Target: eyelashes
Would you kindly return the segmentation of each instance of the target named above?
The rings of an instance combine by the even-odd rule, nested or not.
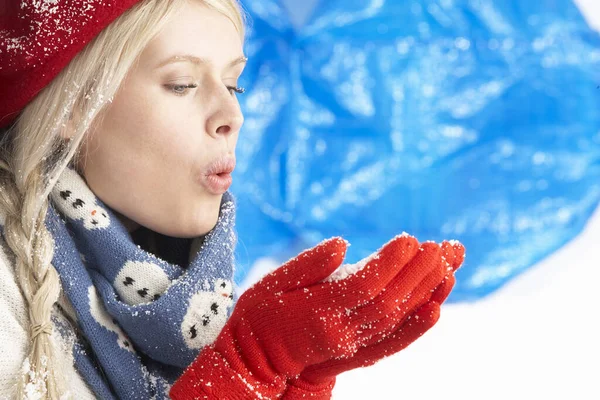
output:
[[[186,95],[190,88],[191,89],[196,88],[199,86],[196,84],[179,85],[177,84],[168,84],[170,85],[165,85],[170,91],[177,95],[181,96]]]
[[[188,93],[190,89],[194,89],[198,87],[198,84],[191,84],[183,85],[172,84],[168,85],[164,85],[172,92],[178,96],[184,96]],[[236,86],[226,86],[230,94],[238,93],[240,94],[245,93],[245,88]]]

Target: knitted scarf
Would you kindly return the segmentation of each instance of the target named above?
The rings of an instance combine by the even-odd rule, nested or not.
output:
[[[75,365],[80,374],[100,399],[166,399],[171,385],[205,345],[212,343],[224,325],[233,307],[233,271],[236,236],[234,231],[235,205],[232,195],[228,192],[223,195],[217,224],[204,238],[186,239],[169,238],[174,259],[185,260],[178,265],[159,258],[135,244],[127,230],[111,210],[96,197],[79,174],[68,167],[52,191],[46,224],[53,237],[55,249],[52,264],[59,273],[63,290],[76,312],[78,336],[73,349]],[[69,328],[55,319],[59,332],[66,334]]]

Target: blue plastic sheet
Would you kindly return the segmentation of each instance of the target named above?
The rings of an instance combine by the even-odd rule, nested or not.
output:
[[[355,263],[404,230],[422,240],[458,239],[467,246],[467,257],[449,301],[474,300],[490,293],[577,235],[600,200],[600,41],[570,0],[478,0],[390,1],[329,0],[320,2],[308,22],[295,30],[283,5],[273,0],[247,0],[243,3],[252,18],[246,52],[250,60],[241,82],[248,92],[239,97],[246,119],[238,144],[238,164],[232,189],[239,202],[237,225],[239,236],[237,281],[241,283],[257,258],[271,256],[282,262],[327,237],[341,235],[352,243],[345,262]]]

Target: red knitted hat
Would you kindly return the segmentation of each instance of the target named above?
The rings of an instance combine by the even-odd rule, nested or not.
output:
[[[116,18],[140,0],[0,0],[0,129],[12,124],[20,112],[88,43]]]

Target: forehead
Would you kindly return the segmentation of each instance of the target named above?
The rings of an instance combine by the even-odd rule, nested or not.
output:
[[[221,13],[203,5],[198,1],[188,1],[182,8],[163,28],[150,42],[140,57],[146,62],[152,63],[156,66],[167,58],[177,54],[189,54],[205,60],[219,69],[225,68],[231,60],[242,55],[243,51],[243,45],[240,35],[232,21]]]

